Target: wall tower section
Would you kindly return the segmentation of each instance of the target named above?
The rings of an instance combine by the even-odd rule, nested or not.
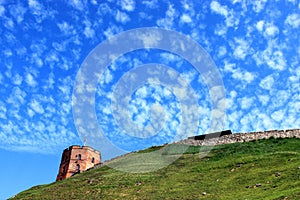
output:
[[[68,178],[77,173],[88,170],[88,169],[93,167],[96,165],[101,163],[101,157],[100,152],[90,147],[86,146],[82,146],[82,147],[75,145],[73,145],[63,151],[60,165],[58,174],[56,180],[56,181],[61,180]]]

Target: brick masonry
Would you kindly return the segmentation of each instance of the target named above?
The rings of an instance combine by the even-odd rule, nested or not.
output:
[[[58,174],[56,180],[56,181],[65,179],[70,177],[75,174],[80,172],[85,171],[101,163],[101,157],[100,152],[87,146],[70,146],[70,147],[64,150],[63,152]]]

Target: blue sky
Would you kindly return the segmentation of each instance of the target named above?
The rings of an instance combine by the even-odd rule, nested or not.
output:
[[[74,144],[82,144],[83,137],[87,137],[87,144],[92,144],[94,135],[77,133],[81,123],[74,121],[72,109],[72,96],[77,74],[86,58],[100,43],[122,32],[137,28],[156,27],[174,31],[185,35],[196,41],[210,55],[216,66],[222,79],[225,91],[226,109],[223,129],[230,129],[234,132],[242,132],[275,129],[300,128],[300,41],[299,37],[300,27],[300,3],[296,0],[269,1],[265,0],[259,1],[234,0],[230,1],[174,1],[143,0],[136,2],[132,0],[108,1],[85,0],[61,1],[0,1],[0,144],[0,155],[2,159],[0,200],[35,185],[52,182],[56,177],[62,149]],[[112,106],[112,97],[118,84],[125,74],[144,64],[151,63],[160,63],[173,69],[190,85],[198,100],[198,109],[199,119],[195,120],[197,131],[187,133],[183,136],[207,133],[210,127],[212,113],[210,90],[203,81],[202,76],[189,62],[174,53],[155,49],[140,49],[122,55],[107,67],[97,84],[95,96],[95,111],[99,126],[109,141],[124,151],[131,151],[162,143],[170,142],[175,138],[177,127],[183,123],[180,99],[165,85],[146,83],[133,90],[127,103],[128,119],[140,130],[144,130],[144,135],[137,135],[124,131],[118,122],[114,120],[115,115]],[[150,117],[153,110],[154,115],[159,114],[158,120],[151,121]],[[154,122],[160,123],[161,119],[165,123],[160,126],[148,126]],[[110,158],[112,155],[102,155],[104,159]]]

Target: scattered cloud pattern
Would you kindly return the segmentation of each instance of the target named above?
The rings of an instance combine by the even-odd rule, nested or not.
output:
[[[173,30],[188,35],[199,43],[211,56],[222,75],[226,91],[227,107],[224,129],[230,129],[234,132],[256,131],[271,129],[300,128],[300,3],[296,1],[248,1],[244,0],[220,1],[177,1],[172,3],[164,1],[150,0],[136,1],[132,0],[100,1],[89,1],[75,0],[67,2],[30,0],[26,1],[0,1],[0,65],[0,148],[13,150],[46,153],[53,153],[69,145],[79,143],[80,140],[75,128],[72,115],[72,93],[77,71],[85,58],[96,45],[115,34],[134,28],[147,27],[159,27]],[[136,141],[135,146],[128,146],[129,142],[123,132],[117,129],[112,119],[110,100],[114,85],[126,71],[146,62],[158,62],[173,67],[189,82],[198,95],[200,116],[198,133],[189,133],[190,135],[205,133],[209,128],[211,111],[208,92],[199,74],[185,61],[176,55],[161,51],[141,50],[121,57],[107,69],[99,84],[96,95],[96,110],[99,124],[110,138],[123,138],[113,141],[128,150],[133,150],[146,146],[169,142],[173,132],[180,123],[180,105],[173,94],[168,89],[161,86],[146,85],[137,89],[129,103],[130,117],[140,126],[148,124],[149,108],[153,107],[158,112],[162,111],[166,114],[165,135],[159,140],[154,140],[146,144]]]

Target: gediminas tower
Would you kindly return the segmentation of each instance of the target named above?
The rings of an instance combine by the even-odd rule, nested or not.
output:
[[[88,170],[88,169],[93,167],[97,164],[101,164],[101,157],[100,152],[90,147],[86,146],[82,146],[82,147],[75,145],[73,145],[63,151],[62,157],[56,181],[62,180],[68,178],[77,173]]]

